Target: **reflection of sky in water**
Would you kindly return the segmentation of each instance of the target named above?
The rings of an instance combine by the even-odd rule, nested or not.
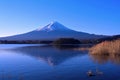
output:
[[[12,49],[17,47],[30,46],[39,46],[41,44],[19,44],[21,45],[15,44],[12,45],[8,44],[0,44],[0,49]]]
[[[115,63],[109,60],[103,63],[104,64],[94,63],[94,61],[104,59],[105,61],[106,57],[99,58],[94,56],[90,57],[88,55],[86,51],[77,51],[66,49],[68,50],[63,50],[51,47],[50,46],[46,47],[45,46],[43,47],[33,45],[31,46],[26,46],[14,45],[14,48],[10,49],[4,49],[0,50],[0,74],[4,73],[6,75],[10,75],[13,77],[12,79],[16,80],[22,76],[25,80],[99,80],[107,80],[120,79],[119,75],[120,71],[119,65],[113,64]],[[95,72],[96,68],[97,69],[103,72],[104,74],[99,76],[99,75],[92,77],[89,78],[86,74],[87,70],[91,70]],[[9,80],[6,76],[5,79]],[[6,45],[9,46],[11,45]],[[18,47],[15,47],[16,46]]]

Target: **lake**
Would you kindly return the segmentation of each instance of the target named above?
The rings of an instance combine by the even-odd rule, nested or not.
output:
[[[85,50],[80,51],[75,49],[67,49],[56,47],[51,46],[47,45],[33,44],[1,44],[0,47],[0,80],[120,80],[120,57],[118,56],[99,56],[91,55]],[[96,76],[88,76],[87,73],[90,69],[95,75]],[[98,74],[97,71],[101,73],[102,74]]]

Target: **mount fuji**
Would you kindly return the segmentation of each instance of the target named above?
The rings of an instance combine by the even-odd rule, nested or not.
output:
[[[90,34],[88,33],[75,31],[70,29],[63,25],[58,22],[51,22],[51,23],[47,25],[42,28],[39,28],[30,32],[22,34],[11,36],[5,37],[1,37],[0,40],[54,40],[60,38],[68,38],[83,39],[95,39],[102,38],[105,36],[99,35]]]

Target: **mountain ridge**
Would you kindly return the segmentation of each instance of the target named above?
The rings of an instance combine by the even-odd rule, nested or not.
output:
[[[105,36],[99,35],[91,34],[83,32],[80,32],[70,29],[67,27],[63,25],[58,22],[51,22],[51,23],[47,25],[42,28],[39,28],[35,30],[22,34],[11,36],[5,37],[1,37],[0,40],[54,40],[60,38],[68,38],[83,39],[95,39],[102,38]]]

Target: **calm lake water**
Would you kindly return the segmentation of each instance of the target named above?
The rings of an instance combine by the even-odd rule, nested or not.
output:
[[[0,80],[120,80],[120,57],[118,56],[95,56],[89,55],[88,51],[80,51],[71,49],[67,49],[56,47],[42,45],[28,44],[19,44],[21,45],[15,44],[1,44],[0,47]],[[94,72],[95,76],[89,77],[86,73],[90,70]],[[96,71],[100,72],[102,74],[96,74]]]

